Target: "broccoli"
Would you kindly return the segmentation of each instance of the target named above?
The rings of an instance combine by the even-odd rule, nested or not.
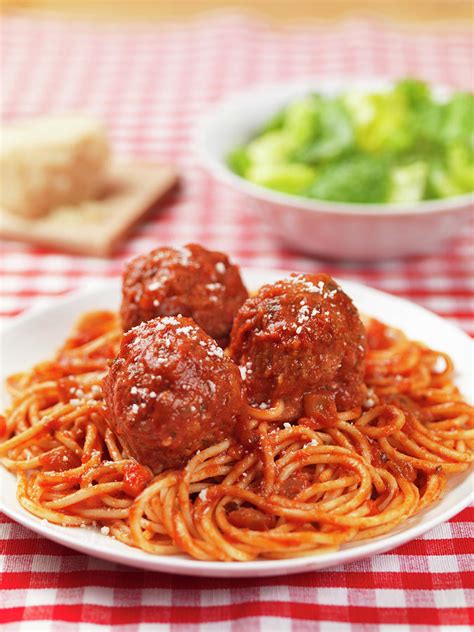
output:
[[[406,78],[396,83],[391,90],[380,92],[365,92],[350,90],[335,98],[312,93],[296,99],[274,115],[262,129],[244,146],[235,148],[228,157],[228,164],[235,173],[257,184],[287,193],[342,202],[375,203],[416,202],[425,199],[443,198],[474,191],[474,94],[459,91],[446,101],[435,99],[427,83],[415,78]]]

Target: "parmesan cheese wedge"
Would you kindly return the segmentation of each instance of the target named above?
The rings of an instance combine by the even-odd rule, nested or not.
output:
[[[58,115],[17,123],[3,128],[0,140],[0,205],[11,213],[27,217],[37,217],[46,215],[55,208],[62,206],[73,206],[95,197],[99,194],[107,168],[110,154],[109,144],[105,131],[99,122],[92,118],[82,115]]]

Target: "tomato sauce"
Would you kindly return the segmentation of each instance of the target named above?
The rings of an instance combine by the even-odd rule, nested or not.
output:
[[[134,497],[138,496],[145,488],[152,477],[150,470],[134,462],[128,462],[124,464],[123,479],[124,491],[128,494]]]

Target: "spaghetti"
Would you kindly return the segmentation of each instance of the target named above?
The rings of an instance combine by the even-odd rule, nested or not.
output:
[[[108,312],[96,312],[84,315],[55,358],[7,379],[13,403],[0,420],[0,460],[18,478],[18,501],[28,511],[42,519],[68,527],[99,526],[103,533],[155,555],[184,553],[201,560],[239,561],[302,556],[338,548],[344,542],[380,536],[436,501],[442,495],[448,474],[469,469],[474,449],[474,410],[462,398],[452,380],[453,366],[449,357],[410,340],[401,332],[373,320],[367,321],[368,349],[365,382],[369,393],[362,409],[343,411],[330,424],[305,417],[292,424],[282,422],[284,409],[281,403],[269,410],[248,408],[259,442],[248,451],[229,439],[195,454],[182,469],[165,471],[153,477],[151,471],[137,463],[108,425],[101,384],[111,359],[117,354],[121,333],[118,317]]]

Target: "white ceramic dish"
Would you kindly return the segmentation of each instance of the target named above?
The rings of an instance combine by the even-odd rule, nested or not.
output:
[[[214,577],[247,577],[281,575],[319,569],[360,559],[392,549],[420,535],[451,517],[467,506],[472,495],[473,482],[472,471],[450,478],[448,490],[442,501],[412,518],[389,534],[369,541],[347,544],[339,551],[305,558],[237,563],[203,562],[180,556],[155,556],[125,545],[102,534],[97,530],[62,527],[43,522],[22,509],[16,499],[16,482],[14,476],[0,467],[0,508],[9,516],[26,527],[48,538],[78,551],[116,562],[140,568],[172,573]],[[50,356],[65,338],[78,315],[85,311],[97,309],[117,309],[120,292],[118,281],[109,281],[37,309],[15,320],[3,330],[0,338],[2,383],[6,375],[30,366],[34,363]],[[402,326],[408,335],[451,354],[458,370],[457,383],[465,394],[469,393],[473,378],[472,356],[474,345],[468,336],[452,325],[424,309],[409,302],[352,282],[346,281],[343,286],[355,302],[359,309],[395,326]],[[288,273],[248,269],[243,271],[245,281],[249,289],[256,289],[264,283],[277,280]]]
[[[258,129],[275,113],[292,100],[313,91],[328,95],[336,95],[349,87],[369,91],[388,89],[392,84],[385,80],[357,80],[348,78],[337,80],[313,80],[292,84],[251,88],[213,107],[197,127],[195,137],[195,149],[202,165],[218,180],[229,185],[246,196],[283,242],[295,249],[332,258],[371,260],[431,253],[457,232],[470,215],[474,205],[474,195],[468,194],[443,200],[427,201],[416,204],[363,204],[341,203],[306,199],[281,193],[256,185],[233,173],[226,164],[226,158],[232,149],[247,142]],[[439,87],[434,93],[441,99],[450,92]]]

